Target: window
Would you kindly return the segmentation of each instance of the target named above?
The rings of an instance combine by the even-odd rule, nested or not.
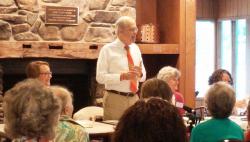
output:
[[[220,46],[218,48],[218,53],[220,53],[217,59],[218,67],[218,68],[222,68],[227,70],[231,73],[234,80],[234,85],[236,92],[237,99],[241,99],[246,97],[247,91],[246,85],[247,83],[247,78],[246,74],[247,70],[247,64],[246,39],[246,34],[247,28],[245,19],[241,19],[237,20],[224,20],[219,22],[219,28],[221,32],[219,33],[220,37],[221,40],[218,41]]]
[[[203,20],[198,20],[196,23],[196,61],[195,72],[196,70],[195,79],[195,90],[199,92],[198,97],[203,97],[208,87],[208,79],[210,75],[211,75],[215,68],[215,25],[213,21]]]
[[[236,84],[235,83],[237,98],[245,98],[246,96],[246,89],[247,85],[246,78],[246,65],[247,67],[246,60],[247,59],[246,56],[246,20],[237,20],[236,23],[236,56],[235,54],[236,60],[236,73],[235,77],[236,76],[235,80]]]
[[[217,53],[221,53],[220,54],[217,59],[217,60],[219,63],[217,63],[221,66],[219,67],[227,70],[231,73],[232,71],[232,29],[231,31],[232,25],[230,20],[226,20],[221,22],[221,36],[220,40],[221,44],[221,50]]]
[[[214,70],[220,68],[228,70],[232,75],[234,82],[234,86],[236,93],[237,99],[240,99],[248,97],[250,93],[250,87],[246,86],[250,83],[250,75],[246,73],[250,71],[250,47],[248,50],[247,46],[250,44],[246,41],[250,41],[250,39],[247,38],[250,31],[247,26],[250,21],[249,19],[237,19],[235,20],[222,20],[217,22],[218,25],[216,30],[218,36],[215,36],[215,23],[212,21],[198,20],[196,23],[196,67],[195,69],[196,73],[195,88],[199,93],[198,97],[203,97],[208,88],[208,79]],[[214,42],[216,38],[217,43]],[[214,45],[218,45],[217,47]]]

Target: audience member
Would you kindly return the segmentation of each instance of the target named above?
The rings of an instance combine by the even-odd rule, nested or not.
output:
[[[235,94],[235,92],[231,85],[228,84],[224,82],[217,82],[210,86],[210,87],[206,95],[205,101],[207,105],[208,110],[210,113],[212,117],[213,118],[197,125],[192,131],[191,136],[191,142],[217,142],[226,139],[233,139],[242,140],[244,139],[243,130],[236,123],[232,121],[228,118],[231,114],[235,104],[236,99]]]
[[[50,67],[48,62],[42,61],[33,61],[29,63],[26,68],[26,74],[28,78],[35,78],[39,80],[43,83],[48,86],[50,85],[50,81],[52,77],[52,72],[50,71]]]
[[[101,84],[105,84],[105,88],[106,90],[103,98],[104,116],[105,120],[109,119],[118,120],[127,108],[134,104],[139,98],[137,94],[139,81],[141,82],[146,79],[146,72],[143,63],[140,50],[138,46],[134,43],[136,38],[137,30],[135,20],[130,17],[123,16],[118,19],[116,23],[117,33],[117,39],[111,43],[109,43],[102,48],[99,55],[97,63],[96,76],[97,81]]]
[[[0,95],[0,124],[2,124],[4,119],[3,106],[3,97],[4,96]],[[0,92],[0,94],[1,94],[1,93]]]
[[[233,86],[234,81],[233,80],[232,76],[231,75],[227,70],[223,69],[219,69],[215,70],[209,78],[208,84],[211,85],[214,83],[218,82],[219,81],[223,81]],[[249,99],[248,97],[244,97],[246,98],[237,99],[236,102],[233,112],[233,114],[237,115],[244,112],[246,110],[247,104],[247,103]]]
[[[57,125],[59,117],[60,111],[60,105],[58,99],[54,96],[49,88],[45,87],[41,82],[35,79],[28,79],[18,83],[12,88],[5,93],[4,98],[4,102],[3,106],[4,110],[4,115],[5,131],[9,137],[13,138],[13,142],[48,142],[52,141],[55,135],[55,129]]]
[[[186,128],[182,118],[178,112],[178,109],[168,102],[158,98],[152,98],[147,100],[140,100],[128,109],[125,112],[119,121],[118,125],[116,127],[115,132],[113,136],[113,142],[183,142],[187,141],[186,136]]]
[[[184,104],[184,100],[183,95],[179,92],[178,91],[179,79],[181,75],[180,71],[176,68],[170,66],[166,66],[161,69],[160,70],[157,75],[157,78],[160,79],[164,80],[169,86],[171,89],[174,95],[173,98],[173,104],[177,106],[181,115],[183,115],[185,111],[184,110],[183,108],[182,108]]]
[[[248,128],[245,132],[245,142],[250,142],[250,128],[249,130],[250,122],[250,101],[248,102],[247,111],[247,118],[248,124]]]
[[[172,97],[173,93],[172,93],[171,89],[166,82],[160,79],[154,78],[150,79],[149,79],[145,81],[142,85],[141,89],[141,93],[140,94],[143,99],[147,99],[153,97],[158,97],[168,101],[168,102],[172,103]]]
[[[210,85],[211,85],[217,82],[222,81],[223,81],[231,85],[233,85],[233,80],[231,75],[227,70],[223,69],[218,69],[216,70],[215,70],[209,78],[208,83]]]
[[[89,137],[84,128],[72,119],[73,107],[72,93],[70,91],[63,87],[59,86],[52,86],[50,87],[54,95],[56,95],[60,100],[62,108],[61,110],[61,114],[58,126],[57,127],[56,133],[55,142],[89,142]]]

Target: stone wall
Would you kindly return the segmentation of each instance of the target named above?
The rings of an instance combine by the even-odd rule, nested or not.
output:
[[[136,14],[135,6],[136,0],[0,0],[0,40],[5,41],[44,41],[75,42],[79,42],[83,43],[87,42],[102,43],[111,42],[115,38],[114,29],[114,24],[117,19],[121,16],[130,16],[135,18]],[[66,6],[79,7],[79,16],[78,25],[74,26],[52,25],[45,25],[44,21],[45,19],[45,6]]]
[[[1,96],[2,94],[3,96],[3,69],[1,63],[0,66],[0,98]],[[0,101],[1,103],[1,98]]]

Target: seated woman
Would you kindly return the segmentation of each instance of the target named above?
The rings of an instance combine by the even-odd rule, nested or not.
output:
[[[72,119],[73,107],[72,96],[73,96],[71,92],[65,88],[60,86],[52,86],[50,87],[54,95],[56,95],[60,100],[62,108],[60,118],[59,123],[57,127],[56,132],[55,142],[89,142],[89,137],[84,128]]]
[[[232,83],[234,83],[233,79],[231,75],[228,70],[222,69],[219,69],[215,70],[209,78],[208,83],[210,85],[211,85],[217,82],[222,81],[227,83],[231,85],[231,86],[235,85]],[[233,114],[237,115],[242,113],[245,112],[247,105],[247,103],[249,99],[247,96],[246,98],[244,98],[236,100],[236,102],[233,112]]]
[[[235,104],[236,99],[235,96],[235,92],[231,85],[228,84],[224,82],[217,82],[210,86],[210,87],[206,95],[206,97],[205,101],[207,105],[208,110],[210,113],[212,117],[212,119],[211,119],[199,124],[194,128],[193,129],[191,133],[191,142],[216,142],[221,141],[226,139],[230,139],[243,140],[244,138],[243,131],[240,126],[239,126],[228,118],[231,114]]]
[[[177,106],[179,106],[179,104],[183,106],[184,104],[184,100],[183,95],[179,92],[178,91],[179,79],[181,75],[180,71],[176,68],[169,66],[165,66],[167,67],[164,67],[158,72],[157,77],[158,79],[162,79],[163,80],[168,84],[172,91],[174,96],[173,97],[173,104]],[[178,108],[181,115],[183,115],[185,111],[183,110],[185,109],[179,108]]]
[[[9,137],[13,138],[13,142],[48,142],[52,141],[55,135],[55,129],[57,125],[59,117],[60,111],[60,106],[59,102],[49,89],[49,88],[44,86],[41,82],[35,79],[29,79],[16,84],[13,88],[12,88],[5,93],[3,106],[4,110],[4,115],[5,131]]]
[[[217,82],[222,81],[227,83],[231,85],[233,85],[233,80],[231,75],[227,70],[223,69],[218,69],[216,70],[215,70],[209,78],[208,83],[210,85],[211,85]]]
[[[179,114],[178,109],[168,102],[158,98],[153,97],[147,100],[140,100],[132,106],[128,108],[119,121],[118,125],[116,127],[113,137],[113,142],[187,142],[186,135],[186,128],[182,118]]]
[[[145,81],[142,85],[140,94],[143,99],[147,99],[151,97],[158,97],[168,101],[171,103],[172,103],[172,97],[173,95],[171,89],[168,85],[167,83],[162,80],[155,78],[151,78],[153,79],[149,79]]]

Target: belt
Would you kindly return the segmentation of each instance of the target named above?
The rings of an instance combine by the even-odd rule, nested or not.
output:
[[[129,93],[124,92],[120,92],[115,90],[107,90],[105,91],[117,94],[124,96],[127,96],[132,97],[136,94],[135,93],[127,92]]]

